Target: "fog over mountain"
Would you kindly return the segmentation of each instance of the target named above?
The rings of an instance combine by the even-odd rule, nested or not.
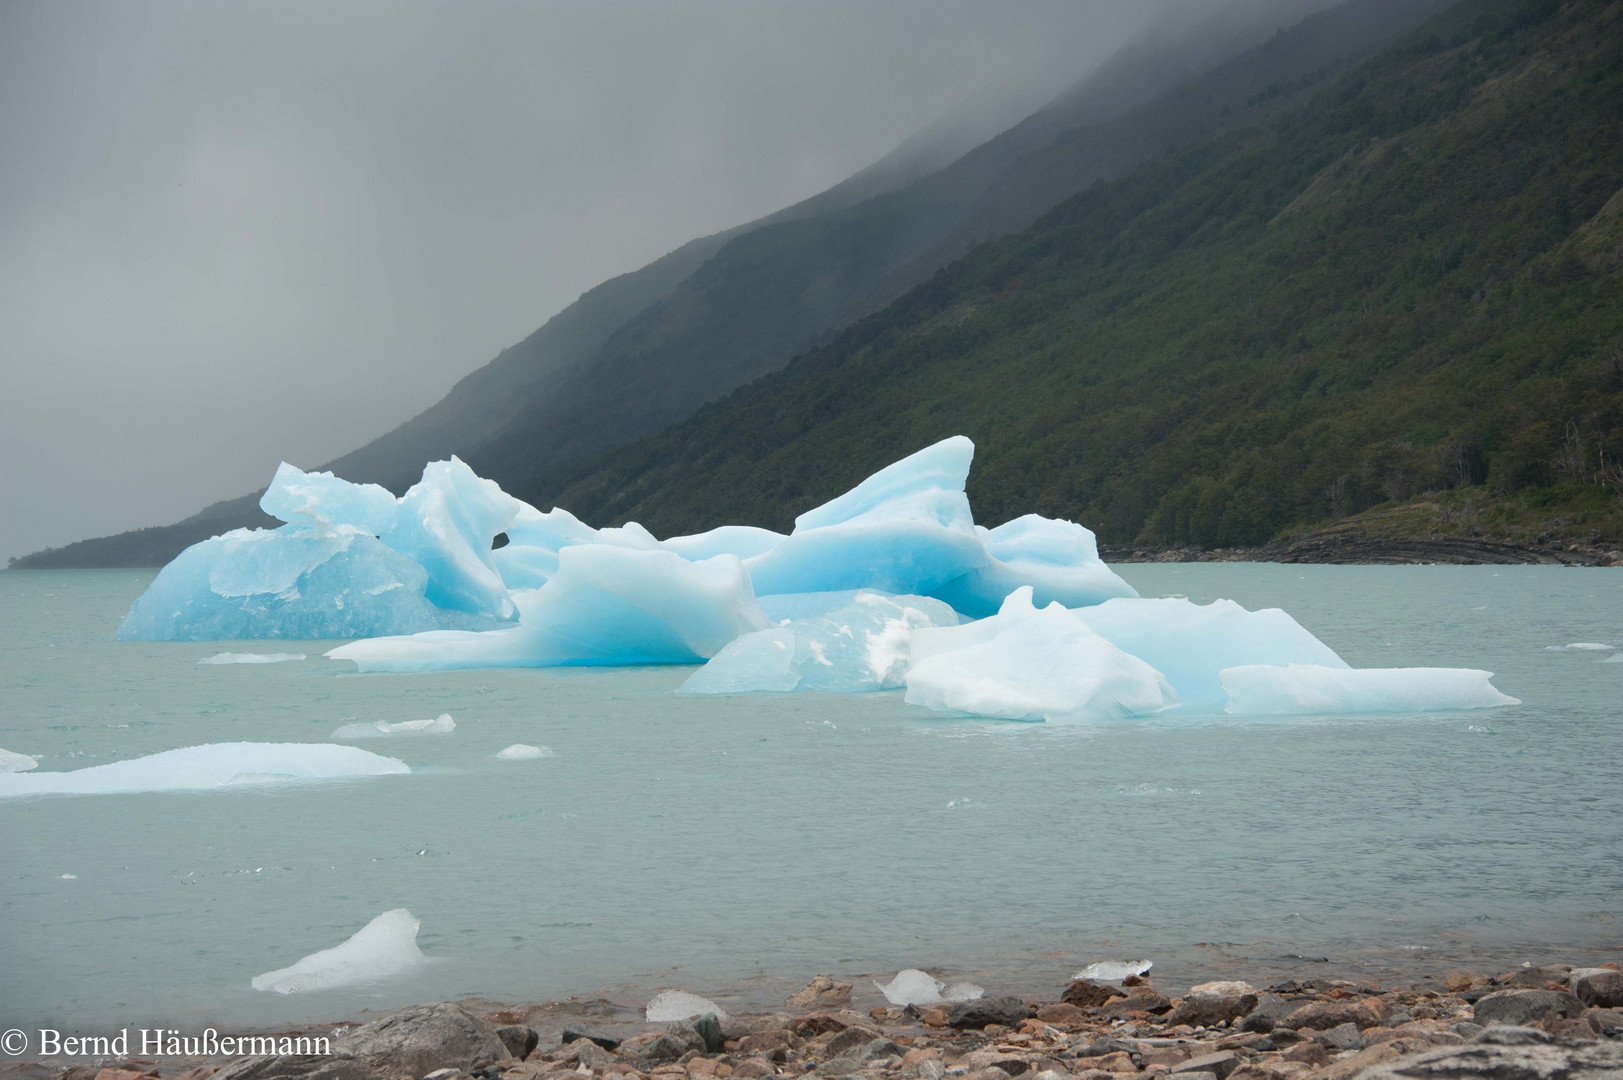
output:
[[[313,465],[358,446],[432,403],[452,384],[600,281],[640,266],[690,239],[758,217],[831,186],[942,119],[926,138],[969,147],[1018,119],[1174,9],[1162,2],[992,4],[945,0],[798,4],[709,2],[701,4],[49,3],[24,0],[0,7],[0,355],[0,451],[9,465],[0,484],[0,557],[89,535],[167,521],[260,485],[282,457]]]

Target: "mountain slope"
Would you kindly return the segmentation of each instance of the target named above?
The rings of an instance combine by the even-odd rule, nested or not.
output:
[[[1603,534],[1623,535],[1623,226],[1623,5],[1595,0],[1470,0],[1318,91],[1308,105],[1258,128],[1219,136],[1071,199],[1025,233],[986,245],[823,347],[664,432],[517,494],[566,506],[597,523],[635,518],[662,535],[736,520],[778,528],[883,463],[950,433],[967,432],[980,447],[969,493],[988,523],[1030,510],[1089,522],[1106,541],[1223,546],[1259,543],[1298,523],[1334,518],[1424,490],[1480,492]]]
[[[975,125],[952,121],[927,131],[839,186],[760,221],[690,243],[647,267],[599,286],[490,364],[461,380],[441,402],[377,440],[324,466],[354,480],[382,483],[398,491],[416,479],[423,462],[457,453],[508,487],[548,491],[557,472],[581,456],[657,431],[732,389],[770,371],[886,303],[980,241],[1021,228],[1074,192],[1178,145],[1288,108],[1301,91],[1438,9],[1445,0],[1350,0],[1243,52],[1258,36],[1327,0],[1233,0],[1208,18],[1128,49],[1038,113],[960,158]],[[87,541],[13,561],[20,566],[149,565],[166,561],[188,544],[235,526],[266,524],[255,494],[215,505],[176,525]]]

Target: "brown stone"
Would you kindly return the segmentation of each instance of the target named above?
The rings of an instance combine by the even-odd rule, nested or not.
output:
[[[919,1010],[920,1022],[929,1027],[944,1028],[950,1025],[950,1011],[945,1007],[932,1007]]]
[[[1297,1009],[1280,1021],[1280,1026],[1295,1028],[1311,1028],[1317,1030],[1326,1030],[1347,1023],[1355,1024],[1360,1029],[1383,1024],[1390,1014],[1390,1009],[1382,999],[1373,996],[1360,999],[1350,998],[1309,1003]]]
[[[841,1017],[825,1012],[815,1012],[793,1021],[791,1026],[794,1033],[805,1039],[828,1033],[842,1031],[849,1025]]]
[[[138,1071],[112,1068],[103,1068],[96,1074],[96,1080],[142,1080],[144,1074]]]
[[[1086,1013],[1076,1005],[1062,1002],[1043,1006],[1037,1013],[1037,1019],[1047,1024],[1051,1024],[1061,1027],[1070,1027],[1082,1024],[1087,1020]]]
[[[835,1009],[849,1007],[851,1000],[852,984],[835,980],[831,975],[819,974],[805,987],[787,999],[787,1006],[797,1009]]]
[[[1303,1063],[1287,1061],[1276,1055],[1270,1058],[1261,1059],[1243,1065],[1229,1076],[1229,1080],[1294,1080],[1312,1073],[1312,1067]]]
[[[1117,1074],[1124,1073],[1136,1073],[1138,1070],[1127,1051],[1117,1051],[1091,1060],[1094,1068]]]
[[[1284,1052],[1282,1056],[1288,1061],[1298,1062],[1315,1067],[1325,1066],[1329,1063],[1328,1053],[1323,1046],[1315,1042],[1309,1041],[1297,1045]]]
[[[941,1051],[933,1047],[916,1047],[906,1051],[903,1055],[901,1061],[904,1068],[913,1068],[924,1062],[933,1060],[937,1061],[941,1060]]]
[[[1086,1009],[1101,1007],[1113,997],[1120,996],[1120,991],[1113,987],[1102,985],[1087,979],[1078,979],[1070,984],[1062,994],[1061,999],[1063,1003]]]
[[[768,1053],[776,1049],[798,1049],[804,1042],[792,1032],[784,1028],[759,1032],[754,1032],[737,1041],[736,1052],[745,1055]]]
[[[1456,993],[1469,989],[1472,984],[1471,976],[1456,972],[1446,976],[1443,981],[1444,988],[1451,992]]]
[[[1158,1065],[1170,1067],[1181,1063],[1191,1057],[1191,1051],[1185,1047],[1176,1046],[1172,1047],[1156,1047],[1145,1050],[1141,1056],[1142,1064],[1147,1068]]]
[[[1148,985],[1132,988],[1126,998],[1115,999],[1106,1004],[1101,1010],[1105,1016],[1113,1018],[1137,1015],[1165,1013],[1172,1008],[1171,1002]]]
[[[1188,1058],[1171,1069],[1171,1076],[1176,1077],[1183,1073],[1209,1072],[1215,1074],[1219,1080],[1224,1080],[1242,1064],[1239,1055],[1233,1051],[1222,1051]]]
[[[873,1040],[882,1037],[880,1033],[872,1028],[852,1026],[840,1032],[827,1044],[825,1051],[829,1057],[838,1057],[850,1051],[864,1046]]]

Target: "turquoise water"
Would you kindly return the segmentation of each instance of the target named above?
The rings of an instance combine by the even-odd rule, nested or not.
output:
[[[455,717],[455,733],[357,744],[407,760],[413,775],[212,793],[60,797],[0,800],[0,1026],[268,1025],[469,994],[516,1002],[598,992],[633,1003],[661,986],[683,986],[729,1003],[766,1004],[820,971],[848,978],[925,965],[1014,992],[1054,991],[1086,961],[1150,956],[1167,987],[1208,974],[1319,975],[1331,968],[1379,977],[1546,960],[1623,959],[1623,667],[1604,652],[1549,651],[1568,642],[1623,642],[1623,570],[1531,567],[1307,567],[1207,564],[1122,567],[1142,593],[1283,606],[1356,666],[1424,664],[1486,667],[1523,705],[1484,712],[1355,718],[1163,719],[1069,728],[937,718],[892,694],[691,698],[672,694],[691,669],[586,669],[359,676],[321,658],[323,643],[116,644],[110,635],[150,572],[0,573],[0,747],[42,756],[41,769],[76,768],[182,746],[231,740],[322,741],[341,723]],[[251,977],[343,940],[376,914],[403,905],[420,918],[428,967],[388,987],[284,997],[249,990]],[[271,665],[198,666],[219,651],[306,653],[309,660]],[[492,754],[515,741],[546,745],[556,757],[503,763]]]

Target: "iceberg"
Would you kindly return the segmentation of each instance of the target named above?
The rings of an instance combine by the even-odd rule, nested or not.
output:
[[[425,597],[427,574],[421,566],[354,526],[340,526],[321,532],[291,524],[270,530],[235,530],[189,547],[167,565],[134,604],[114,635],[121,641],[197,641],[250,638],[328,639],[411,633],[435,628],[484,626],[489,621],[440,610]]]
[[[556,508],[544,513],[522,502],[513,521],[506,530],[509,544],[492,552],[492,561],[506,586],[513,590],[541,588],[558,571],[558,553],[567,546],[606,544],[647,550],[658,546],[653,537],[633,523],[619,529],[596,530],[581,522],[567,510]]]
[[[907,667],[913,630],[923,627],[957,626],[959,616],[942,601],[916,596],[889,597],[861,590],[846,605],[829,612],[741,636],[730,643],[685,682],[680,692],[698,694],[807,690],[858,692],[901,687]]]
[[[996,615],[961,627],[916,629],[911,640],[912,664],[905,677],[906,701],[939,711],[1030,721],[1071,722],[1153,714],[1176,705],[1179,699],[1162,674],[1143,661],[1122,651],[1057,602],[1039,610],[1032,603],[1033,586],[1024,586],[1009,595]]]
[[[1009,593],[1023,586],[1033,586],[1033,602],[1040,607],[1056,602],[1073,609],[1113,599],[1138,597],[1138,593],[1099,558],[1094,533],[1079,524],[1028,514],[990,530],[976,527],[990,562],[944,585],[933,594],[968,616],[979,619],[995,613]]]
[[[901,971],[888,983],[882,984],[875,980],[874,985],[892,1005],[903,1007],[911,1005],[935,1005],[975,1000],[984,996],[984,989],[972,983],[960,982],[949,985],[919,969],[906,969]]]
[[[880,470],[846,493],[797,517],[793,533],[770,549],[745,561],[757,595],[867,589],[894,594],[929,595],[950,581],[988,564],[989,558],[974,525],[964,487],[974,450],[971,440],[959,435],[932,445]]]
[[[1143,975],[1153,967],[1153,962],[1147,959],[1134,961],[1102,961],[1091,963],[1072,977],[1073,981],[1083,979],[1106,982],[1118,982],[1129,977]]]
[[[722,554],[731,554],[745,560],[762,555],[774,549],[788,538],[783,534],[753,526],[725,525],[700,534],[672,537],[659,542],[659,546],[692,561],[698,561]]]
[[[18,773],[32,770],[37,767],[38,761],[36,757],[10,751],[0,748],[0,774]]]
[[[1284,715],[1444,711],[1477,709],[1521,703],[1491,686],[1491,672],[1471,669],[1427,668],[1353,669],[1291,663],[1285,666],[1250,665],[1227,668],[1220,673],[1221,683],[1230,696],[1224,712],[1237,715]]]
[[[769,625],[750,589],[750,578],[738,558],[724,555],[693,563],[665,550],[643,550],[599,544],[566,547],[559,552],[559,571],[540,588],[513,594],[520,618],[515,627],[482,632],[441,631],[356,641],[326,653],[333,659],[352,660],[361,671],[410,671],[484,667],[690,663],[711,658],[737,636]]]
[[[502,760],[530,760],[555,756],[555,752],[546,747],[527,744],[513,744],[498,752],[495,757]]]
[[[341,944],[306,956],[290,966],[256,976],[249,983],[254,990],[290,994],[377,983],[409,971],[426,961],[416,944],[420,922],[406,908],[397,908],[379,915]]]
[[[127,760],[65,772],[0,774],[0,798],[46,794],[78,795],[211,790],[275,783],[351,778],[410,773],[406,763],[348,746],[324,744],[236,742],[197,745]]]
[[[456,728],[455,720],[448,714],[442,714],[437,718],[390,723],[382,720],[371,723],[358,723],[342,725],[334,731],[330,737],[336,739],[361,739],[404,735],[449,734]]]
[[[700,996],[681,990],[666,990],[658,993],[646,1004],[645,1019],[651,1023],[664,1023],[690,1019],[707,1014],[713,1014],[720,1020],[728,1019],[727,1014],[714,1002]]]
[[[515,607],[492,559],[492,540],[512,526],[524,504],[503,492],[495,482],[479,477],[454,454],[449,460],[426,465],[421,480],[400,499],[394,525],[378,537],[385,545],[420,564],[427,572],[426,598],[439,608],[510,620]]]
[[[199,665],[208,666],[249,664],[254,665],[306,660],[306,654],[298,653],[272,653],[264,654],[223,652],[196,661]]]
[[[329,472],[307,473],[282,461],[259,504],[264,512],[286,523],[306,526],[317,531],[325,531],[339,525],[351,526],[374,536],[387,532],[395,525],[398,501],[390,491],[376,484],[355,484],[337,477]]]
[[[1218,600],[1203,606],[1181,598],[1159,599],[1114,599],[1076,611],[1077,617],[1117,647],[1153,666],[1167,678],[1185,708],[1219,707],[1228,698],[1218,675],[1223,669],[1252,664],[1306,664],[1346,670],[1347,663],[1280,608],[1249,611],[1231,600]]]

